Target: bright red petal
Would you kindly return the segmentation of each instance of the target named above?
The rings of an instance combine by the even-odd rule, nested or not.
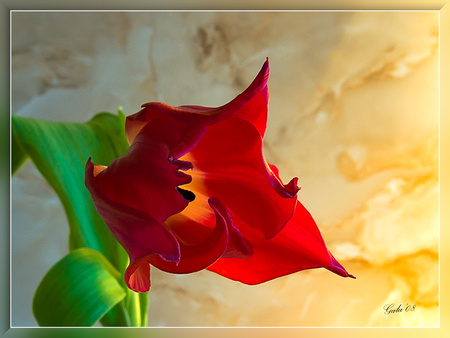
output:
[[[261,137],[264,137],[267,124],[269,96],[267,82],[269,74],[268,61],[266,63],[248,90],[254,86],[253,92],[255,93],[251,100],[250,100],[233,114],[233,117],[240,118],[249,122],[257,129]]]
[[[262,152],[262,140],[257,130],[248,122],[238,118],[230,117],[220,123],[210,126],[201,140],[186,157],[195,166],[192,172],[193,184],[185,186],[195,192],[198,191],[207,196],[214,196],[223,201],[227,208],[236,214],[248,225],[263,232],[267,239],[276,235],[292,217],[296,202],[296,194],[298,190],[296,178],[287,185],[283,185],[281,181],[266,162]]]
[[[246,259],[222,258],[207,269],[228,278],[252,285],[261,283],[305,269],[318,268],[324,267],[344,277],[354,277],[348,274],[344,268],[337,262],[327,249],[316,225],[308,211],[298,202],[294,216],[282,231],[274,238],[267,240],[257,231],[244,227],[243,235],[253,244],[253,255]],[[239,220],[233,216],[234,223],[240,228]]]

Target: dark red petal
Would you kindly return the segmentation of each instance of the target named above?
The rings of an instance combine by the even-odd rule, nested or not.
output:
[[[95,177],[95,183],[102,193],[110,199],[116,202],[145,212],[160,223],[164,222],[168,217],[183,210],[188,205],[188,201],[183,198],[176,188],[180,185],[188,183],[192,178],[184,173],[185,177],[175,174],[176,169],[167,159],[167,150],[161,145],[154,144],[150,151],[146,151],[144,147],[138,147],[135,143],[124,156],[113,161],[110,166]]]
[[[239,118],[246,120],[255,126],[262,138],[265,132],[267,120],[267,108],[269,97],[267,86],[269,74],[269,64],[267,59],[260,71],[254,80],[247,89],[230,102],[220,107],[207,107],[188,105],[173,107],[163,103],[155,102],[145,103],[141,111],[133,115],[127,117],[126,126],[126,134],[130,145],[136,136],[147,123],[163,115],[169,116],[174,119],[181,122],[192,125],[200,125],[205,126],[217,123],[232,115]]]
[[[130,115],[126,117],[125,130],[128,143],[131,145],[137,135],[148,122],[150,122],[151,118],[150,114],[147,114],[145,107],[138,112],[134,114]],[[153,117],[160,117],[157,115]]]
[[[253,244],[253,255],[246,259],[221,258],[207,269],[230,279],[240,281],[246,284],[257,284],[302,270],[323,267],[344,277],[352,277],[334,258],[328,251],[317,227],[309,212],[298,202],[294,216],[281,232],[274,238],[267,240],[257,231],[244,227],[243,235]],[[233,216],[233,220],[240,229],[238,218]]]
[[[89,158],[86,167],[85,182],[86,186],[91,194],[94,204],[99,214],[105,221],[111,231],[130,256],[131,265],[141,257],[151,254],[176,263],[180,261],[180,251],[178,242],[174,235],[154,218],[144,210],[140,210],[116,200],[113,199],[103,191],[102,183],[98,184],[97,178],[107,170],[100,166],[94,165]]]
[[[200,141],[206,130],[206,126],[196,125],[187,125],[164,115],[162,115],[145,124],[145,126],[135,138],[133,143],[141,143],[144,148],[149,152],[147,156],[151,156],[153,145],[158,145],[159,144],[168,149],[168,156],[170,160],[174,160],[188,152]]]
[[[102,193],[115,201],[145,212],[162,224],[168,217],[181,211],[188,205],[188,201],[178,192],[177,187],[188,183],[192,180],[190,176],[180,171],[193,167],[190,163],[179,161],[177,157],[187,151],[198,142],[204,132],[204,128],[189,127],[165,116],[161,116],[147,124],[135,139],[129,150],[124,156],[113,161],[108,167],[97,176],[95,180]]]
[[[283,185],[280,179],[273,172],[265,160],[262,151],[262,140],[257,130],[248,122],[238,118],[230,117],[220,123],[210,126],[202,139],[185,158],[194,163],[193,178],[193,183],[197,183],[194,190],[199,191],[208,196],[214,196],[221,200],[231,211],[235,213],[247,224],[263,232],[267,239],[276,235],[292,217],[296,202],[296,194],[299,189],[296,185],[296,178],[287,185]]]

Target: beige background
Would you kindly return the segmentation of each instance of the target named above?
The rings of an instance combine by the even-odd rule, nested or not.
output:
[[[172,105],[191,104],[218,106],[230,100],[249,84],[268,56],[271,64],[269,122],[265,145],[267,159],[278,166],[284,181],[298,175],[301,188],[299,198],[315,218],[330,249],[356,280],[343,279],[325,270],[304,271],[257,286],[246,286],[206,271],[186,276],[168,275],[153,268],[149,324],[153,326],[436,326],[438,322],[438,51],[438,12],[361,12],[191,13],[27,13],[15,12],[12,17],[12,105],[14,114],[63,121],[85,121],[99,111],[115,111],[120,104],[127,115],[135,112],[146,101],[162,101]],[[67,223],[58,198],[29,162],[12,181],[12,323],[16,326],[36,326],[31,313],[31,296],[44,274],[67,250]],[[413,312],[385,315],[382,307],[389,303],[416,306]]]

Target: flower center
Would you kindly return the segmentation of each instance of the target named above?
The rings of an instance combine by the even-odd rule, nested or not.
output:
[[[179,187],[177,187],[177,189],[182,196],[187,200],[190,202],[194,201],[196,196],[195,195],[193,192],[183,189]]]

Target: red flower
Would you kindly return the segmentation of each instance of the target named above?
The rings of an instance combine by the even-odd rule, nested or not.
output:
[[[267,86],[269,67],[267,60],[253,83],[242,93],[226,105],[216,108],[193,106],[172,107],[162,103],[146,103],[141,111],[127,118],[126,133],[131,146],[124,156],[115,160],[107,167],[94,164],[89,160],[86,166],[86,185],[92,196],[94,204],[111,231],[130,256],[130,263],[125,274],[125,280],[129,288],[137,292],[147,292],[150,286],[150,264],[164,271],[181,274],[207,269],[234,280],[249,284],[257,284],[304,269],[324,267],[344,277],[351,277],[329,252],[312,217],[297,199],[297,177],[284,186],[278,175],[278,169],[266,162],[262,150],[263,138],[266,127],[269,96]]]

